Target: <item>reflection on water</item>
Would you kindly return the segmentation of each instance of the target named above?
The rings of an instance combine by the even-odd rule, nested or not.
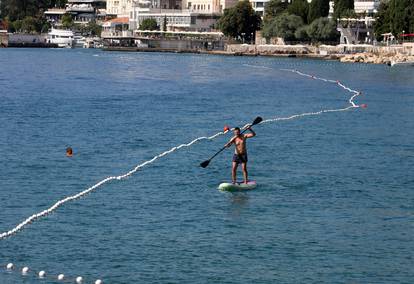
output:
[[[229,193],[229,199],[231,203],[231,215],[234,216],[238,216],[248,207],[249,203],[249,195],[245,193],[239,192],[235,192],[237,193]]]

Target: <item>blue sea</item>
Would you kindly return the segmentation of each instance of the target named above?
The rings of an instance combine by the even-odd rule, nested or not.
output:
[[[57,283],[57,274],[64,274],[66,283],[75,283],[76,276],[82,276],[85,283],[94,283],[97,278],[108,283],[414,283],[414,68],[358,64],[288,58],[236,57],[181,54],[103,52],[98,50],[2,49],[0,55],[0,234],[12,229],[27,218],[52,206],[55,202],[78,193],[108,177],[122,175],[164,151],[202,136],[210,136],[222,131],[224,126],[242,126],[259,116],[267,119],[348,107],[351,93],[334,84],[302,76],[280,69],[292,69],[323,78],[335,80],[363,94],[354,100],[369,107],[293,118],[255,126],[256,137],[248,140],[249,176],[258,182],[258,188],[249,192],[227,193],[216,190],[219,183],[230,180],[232,150],[225,151],[215,158],[205,170],[198,164],[209,158],[231,138],[231,134],[221,135],[212,140],[201,140],[189,147],[183,147],[143,167],[126,179],[109,181],[84,197],[66,203],[52,213],[30,224],[16,234],[0,241],[0,283]],[[74,157],[68,158],[65,153],[67,147],[73,147]],[[40,280],[36,275],[41,269],[47,272],[46,278]],[[6,264],[12,262],[16,269],[7,272]],[[20,271],[26,265],[30,270],[24,277]]]

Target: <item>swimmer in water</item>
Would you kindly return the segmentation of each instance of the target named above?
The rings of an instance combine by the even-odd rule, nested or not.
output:
[[[69,146],[66,150],[66,156],[68,157],[72,157],[73,155],[73,149],[70,147]]]

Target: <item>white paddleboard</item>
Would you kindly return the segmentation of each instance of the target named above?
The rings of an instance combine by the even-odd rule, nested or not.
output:
[[[240,183],[238,182],[234,184],[232,183],[221,183],[218,188],[219,190],[226,191],[238,191],[251,190],[257,187],[256,181],[248,181],[248,183],[246,184],[242,182]]]

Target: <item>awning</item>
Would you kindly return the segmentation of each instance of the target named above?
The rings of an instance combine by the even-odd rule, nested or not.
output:
[[[398,36],[405,37],[414,37],[414,33],[410,33],[412,34],[401,34]]]

